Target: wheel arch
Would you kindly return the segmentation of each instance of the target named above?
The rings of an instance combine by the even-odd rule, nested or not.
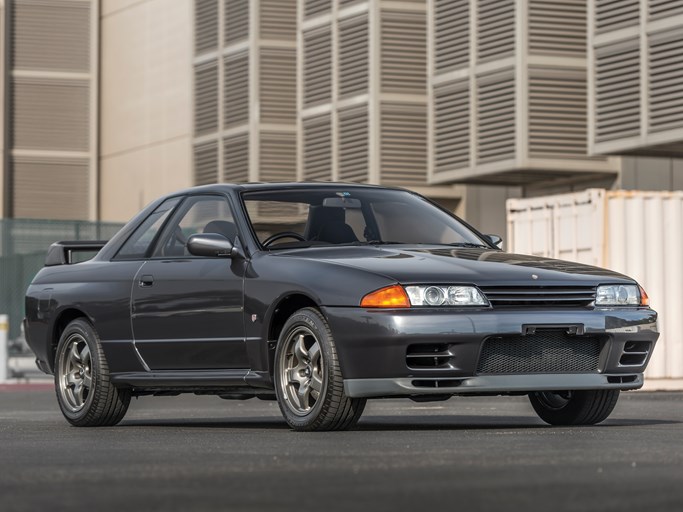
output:
[[[77,308],[70,307],[63,310],[56,316],[48,342],[50,347],[48,364],[50,365],[50,369],[54,372],[55,366],[55,360],[57,347],[62,334],[68,325],[73,321],[79,318],[83,318],[92,324],[92,321],[85,312]]]

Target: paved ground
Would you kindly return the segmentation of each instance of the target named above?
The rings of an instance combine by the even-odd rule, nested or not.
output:
[[[604,425],[588,428],[552,428],[537,420],[525,398],[455,398],[442,403],[420,404],[399,400],[371,402],[356,432],[300,434],[287,429],[274,402],[230,402],[211,397],[142,398],[134,402],[124,422],[115,428],[79,429],[68,426],[62,419],[50,389],[25,387],[0,391],[0,509],[4,512],[23,510],[120,511],[143,510],[336,510],[409,511],[444,510],[655,511],[683,510],[683,393],[624,393],[613,415]]]

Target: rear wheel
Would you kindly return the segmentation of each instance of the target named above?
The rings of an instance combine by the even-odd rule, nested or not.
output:
[[[58,402],[61,410],[68,422],[75,426],[109,426],[117,424],[124,417],[130,402],[131,395],[129,390],[116,388],[110,381],[108,365],[97,334],[91,324],[84,319],[76,319],[69,324],[61,335],[57,350],[55,364],[55,385]]]
[[[278,402],[284,417],[291,427],[300,431],[346,430],[355,425],[361,416],[366,403],[366,399],[350,398],[344,394],[342,373],[340,368],[333,337],[327,322],[318,310],[311,308],[304,308],[293,314],[286,322],[280,336],[275,357],[275,385]]]
[[[540,418],[547,423],[554,425],[592,425],[604,421],[612,412],[617,402],[620,392],[619,390],[583,390],[579,391],[534,392],[528,395],[534,409]]]

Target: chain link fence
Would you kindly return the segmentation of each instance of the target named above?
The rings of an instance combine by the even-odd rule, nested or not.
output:
[[[24,298],[26,289],[37,272],[43,267],[48,248],[52,243],[62,240],[109,240],[124,224],[80,221],[64,221],[21,219],[0,219],[0,314],[9,314],[9,329],[10,351],[21,351],[22,344],[21,322],[24,316]]]

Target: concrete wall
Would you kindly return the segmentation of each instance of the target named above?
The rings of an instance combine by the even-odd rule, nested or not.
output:
[[[666,191],[683,190],[683,160],[679,159],[648,157],[624,157],[622,160],[622,170],[620,176],[620,188],[632,190],[661,190]]]
[[[101,62],[100,219],[107,221],[126,221],[146,204],[162,194],[192,185],[192,64],[193,0],[103,0],[101,11]]]

